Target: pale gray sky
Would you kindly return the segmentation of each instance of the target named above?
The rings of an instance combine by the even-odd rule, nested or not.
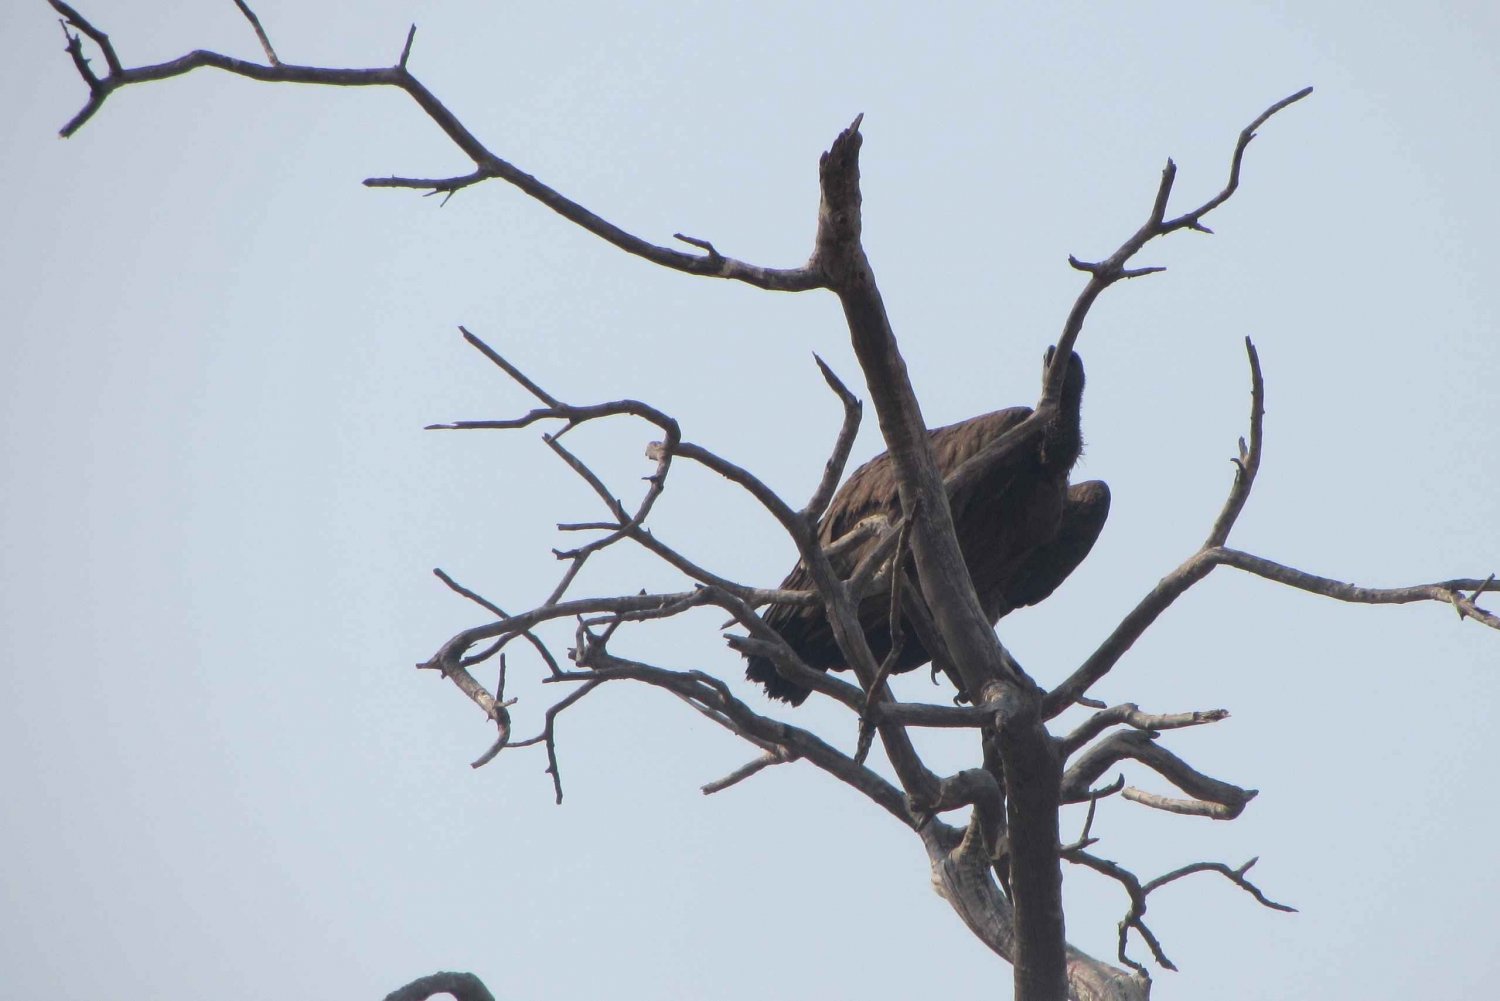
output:
[[[436,968],[474,969],[504,998],[855,998],[1009,991],[1009,975],[931,891],[920,845],[882,813],[807,766],[780,767],[706,800],[697,788],[753,756],[671,699],[625,687],[591,696],[560,727],[566,803],[555,808],[540,752],[518,751],[472,773],[493,732],[452,687],[410,668],[477,615],[428,574],[437,565],[508,607],[540,601],[555,576],[553,522],[596,517],[596,500],[528,433],[424,434],[431,421],[515,415],[531,402],[457,338],[463,322],[566,400],[642,397],[794,498],[814,484],[838,420],[809,353],[858,378],[831,295],[784,296],[663,272],[624,256],[497,183],[438,201],[359,186],[370,175],[463,173],[468,165],[402,94],[266,86],[210,73],[120,92],[75,140],[53,138],[85,97],[50,9],[36,0],[0,12],[1,226],[0,651],[7,681],[0,707],[0,997],[374,997]],[[1145,217],[1165,157],[1178,159],[1181,206],[1218,190],[1236,132],[1266,105],[1308,83],[1318,92],[1268,125],[1250,150],[1241,194],[1209,220],[1217,236],[1180,235],[1142,255],[1170,271],[1108,292],[1080,343],[1090,374],[1082,474],[1111,482],[1115,510],[1092,559],[1047,605],[1007,618],[1002,636],[1036,676],[1057,681],[1208,531],[1248,409],[1242,337],[1255,337],[1268,375],[1267,464],[1234,541],[1262,555],[1363,584],[1402,584],[1500,571],[1500,379],[1493,298],[1500,20],[1491,4],[1008,4],[519,4],[262,0],[255,6],[285,60],[328,65],[391,63],[415,20],[413,70],[500,154],[643,237],[696,233],[741,259],[785,267],[805,260],[814,226],[817,154],[863,111],[866,242],[932,424],[1035,399],[1039,360],[1082,282],[1065,257],[1106,254]],[[1101,851],[1147,875],[1197,859],[1260,859],[1259,885],[1303,912],[1277,915],[1208,877],[1153,897],[1150,921],[1183,972],[1158,975],[1157,998],[1480,997],[1497,977],[1493,774],[1500,637],[1438,607],[1352,608],[1221,571],[1180,602],[1096,693],[1158,711],[1229,707],[1229,722],[1163,739],[1206,771],[1263,792],[1234,824],[1165,817],[1116,801],[1100,809]],[[793,557],[773,523],[723,485],[683,468],[654,515],[661,536],[743,580],[775,584]],[[80,0],[132,65],[203,47],[260,58],[234,4]],[[626,648],[668,665],[741,676],[707,614],[683,627],[622,635]],[[1077,870],[1067,875],[1072,941],[1107,957],[1125,903],[1113,886]],[[577,440],[621,492],[642,475],[648,430],[628,425]],[[679,585],[660,565],[625,559],[589,568],[578,591]],[[513,667],[519,729],[532,732],[549,695],[523,657]],[[795,714],[847,747],[854,735],[840,715],[812,706]],[[855,459],[881,447],[871,419]]]

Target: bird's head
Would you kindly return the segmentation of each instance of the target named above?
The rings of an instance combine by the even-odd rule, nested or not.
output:
[[[1085,380],[1084,371],[1080,356],[1075,352],[1071,352],[1063,384],[1062,397],[1066,405],[1076,406],[1081,399]],[[1056,353],[1056,345],[1048,346],[1044,355],[1043,374],[1044,383]]]

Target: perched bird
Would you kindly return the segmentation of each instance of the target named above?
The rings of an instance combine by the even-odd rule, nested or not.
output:
[[[1088,555],[1106,520],[1111,496],[1105,483],[1093,480],[1069,487],[1069,474],[1081,453],[1080,408],[1085,376],[1080,358],[1073,353],[1066,372],[1058,414],[1036,446],[999,462],[950,497],[955,533],[983,610],[993,624],[1016,608],[1036,604],[1050,595]],[[894,521],[901,513],[895,469],[888,453],[882,453],[856,470],[833,498],[819,526],[819,541],[825,548],[871,515],[882,515]],[[775,628],[808,666],[822,671],[847,669],[822,606],[775,605],[763,614],[767,624]],[[1016,406],[929,431],[939,470],[944,478],[1033,413],[1032,408]],[[866,597],[859,606],[859,618],[877,663],[890,652],[889,590]],[[749,654],[746,677],[764,685],[769,696],[800,706],[810,690],[782,676],[768,657]],[[932,659],[908,621],[903,621],[904,641],[892,670],[908,672]],[[845,574],[878,544],[870,536],[837,561]],[[780,587],[803,591],[812,587],[810,576],[800,561]],[[906,593],[921,601],[914,587]]]

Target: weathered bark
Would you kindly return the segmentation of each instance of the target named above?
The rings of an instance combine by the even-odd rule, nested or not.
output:
[[[927,428],[871,268],[860,241],[861,227],[858,153],[862,141],[857,122],[837,138],[821,163],[822,201],[814,262],[841,300],[852,341],[899,481],[903,511],[917,513],[910,540],[921,587],[945,647],[967,691],[983,702],[1000,702],[1004,707],[997,718],[1006,775],[1023,777],[1021,793],[1012,792],[1007,805],[1015,906],[1015,947],[1012,954],[1016,996],[1031,1001],[1063,1001],[1066,997],[1065,933],[1061,892],[1058,825],[1061,768],[1040,716],[1041,693],[1005,655],[977,597],[955,535],[945,487],[934,457]],[[1041,423],[1051,415],[1044,406],[1024,424]]]
[[[1018,953],[1014,911],[994,881],[990,863],[979,841],[964,837],[952,827],[935,821],[921,831],[931,867],[934,888],[949,904],[976,937],[999,956],[1010,963]],[[1068,945],[1065,949],[1067,996],[1078,1001],[1147,1001],[1150,995],[1150,980],[1102,961]],[[1017,990],[1016,999],[1030,998]]]

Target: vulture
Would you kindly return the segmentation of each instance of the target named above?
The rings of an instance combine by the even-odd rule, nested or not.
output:
[[[1000,463],[949,498],[956,535],[983,610],[992,624],[1016,608],[1033,605],[1047,598],[1088,555],[1106,520],[1111,495],[1101,480],[1069,485],[1069,475],[1082,450],[1080,410],[1084,381],[1083,365],[1076,352],[1069,358],[1058,415],[1035,448]],[[882,453],[856,470],[834,496],[819,526],[819,542],[826,548],[872,514],[895,520],[901,513],[895,469],[888,453]],[[778,632],[809,667],[822,671],[847,669],[822,606],[774,605],[764,615],[764,621]],[[945,477],[1033,413],[1030,407],[1012,407],[928,431],[940,473]],[[857,610],[874,657],[879,663],[890,653],[889,589],[866,597]],[[763,685],[770,697],[800,706],[811,690],[781,675],[768,657],[748,654],[747,678]],[[908,621],[903,621],[903,644],[892,671],[908,672],[933,659]],[[846,576],[878,543],[872,536],[835,561],[835,568]],[[801,561],[781,583],[783,589],[808,590],[813,584]],[[916,588],[904,592],[920,602]]]

